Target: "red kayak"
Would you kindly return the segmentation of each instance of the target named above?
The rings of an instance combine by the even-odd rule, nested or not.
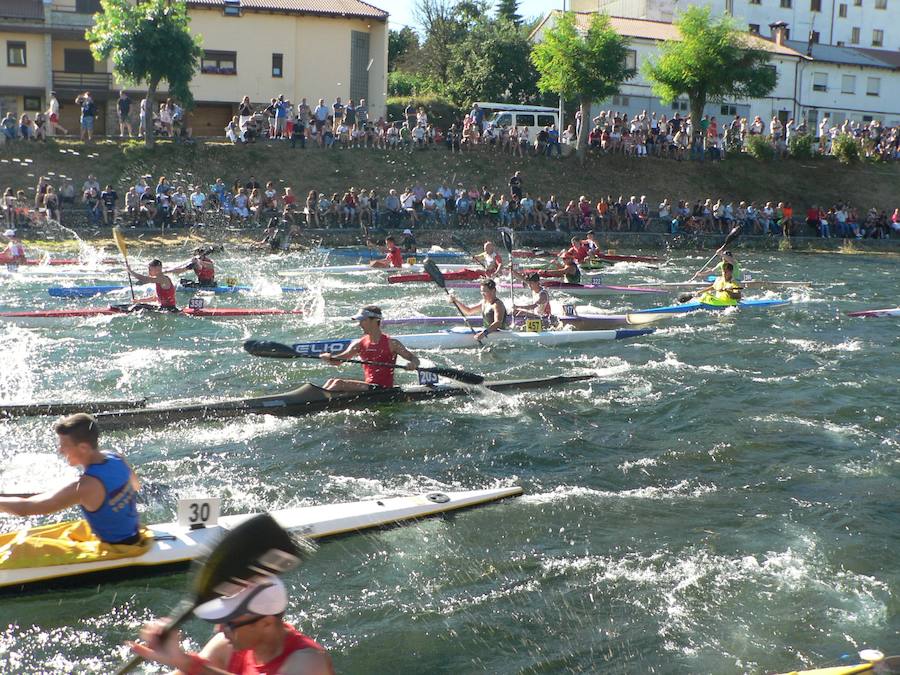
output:
[[[73,266],[86,264],[83,260],[76,259],[57,258],[44,260],[40,259],[27,259],[23,262],[7,257],[0,256],[0,265],[13,264],[32,266],[46,265],[53,266]],[[118,261],[114,259],[103,259],[100,264],[114,264]]]
[[[472,281],[477,280],[485,276],[485,269],[466,268],[461,270],[455,270],[443,272],[443,276],[446,280],[457,281]],[[426,273],[406,273],[404,274],[396,274],[388,276],[388,283],[394,283],[427,282],[431,281],[431,277]]]
[[[206,308],[202,309],[184,308],[177,310],[163,310],[156,308],[144,307],[132,310],[130,305],[114,305],[102,308],[67,310],[44,310],[30,311],[0,312],[0,320],[39,319],[50,319],[83,318],[106,315],[122,315],[126,314],[150,312],[162,314],[171,314],[210,318],[232,318],[267,315],[302,314],[302,310],[286,310],[266,308],[258,309],[234,308]]]

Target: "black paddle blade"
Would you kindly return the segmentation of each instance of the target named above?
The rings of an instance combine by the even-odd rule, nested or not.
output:
[[[725,241],[722,245],[722,249],[723,248],[728,245],[736,239],[741,233],[743,226],[739,224],[732,229],[727,236]]]
[[[422,264],[425,271],[436,284],[442,288],[446,288],[446,281],[443,274],[432,259],[426,257]]]
[[[678,295],[677,299],[680,304],[686,303],[694,298],[694,293],[683,293]]]
[[[273,341],[255,340],[250,339],[244,342],[243,347],[245,351],[254,356],[275,358],[299,358],[303,356],[294,351],[289,345]]]
[[[450,368],[442,367],[434,367],[432,368],[421,368],[420,370],[431,372],[441,376],[467,384],[476,385],[482,384],[485,380],[484,376],[477,374]]]
[[[504,246],[508,253],[511,254],[514,247],[512,234],[510,230],[506,228],[500,229],[500,231]]]
[[[195,562],[197,569],[192,582],[192,590],[198,605],[217,597],[232,595],[241,590],[253,578],[263,575],[280,575],[298,566],[314,549],[311,543],[289,534],[268,514],[260,514],[247,520],[226,533],[204,560]]]
[[[462,239],[453,233],[450,238],[453,243],[461,249],[467,253],[469,253],[466,243],[461,240]]]

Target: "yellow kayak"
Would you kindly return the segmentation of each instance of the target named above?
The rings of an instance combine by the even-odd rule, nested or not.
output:
[[[848,666],[842,666],[821,668],[809,670],[791,671],[780,675],[850,675],[870,670],[876,665],[870,662],[869,663],[859,664]]]

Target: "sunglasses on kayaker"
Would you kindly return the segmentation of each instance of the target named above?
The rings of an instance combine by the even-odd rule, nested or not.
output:
[[[227,629],[229,632],[234,633],[239,628],[256,623],[265,618],[265,615],[257,615],[252,618],[241,621],[229,620],[231,621],[225,621],[220,624],[223,630]]]

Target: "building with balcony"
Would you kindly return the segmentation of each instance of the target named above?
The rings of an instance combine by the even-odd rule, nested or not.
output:
[[[219,136],[235,111],[237,102],[245,95],[261,107],[280,94],[295,103],[305,96],[313,107],[319,98],[367,99],[371,116],[386,114],[388,28],[386,12],[359,0],[187,0],[192,32],[202,36],[203,57],[190,86],[196,103],[190,122],[197,136]],[[136,115],[137,103],[147,89],[115,81],[110,62],[95,62],[83,34],[100,8],[100,0],[0,0],[0,40],[6,55],[0,63],[0,114],[45,111],[50,91],[56,91],[60,106],[61,125],[71,130],[78,128],[79,108],[73,103],[77,94],[90,90],[98,106],[97,133],[115,133],[115,101],[121,88],[129,92]]]

